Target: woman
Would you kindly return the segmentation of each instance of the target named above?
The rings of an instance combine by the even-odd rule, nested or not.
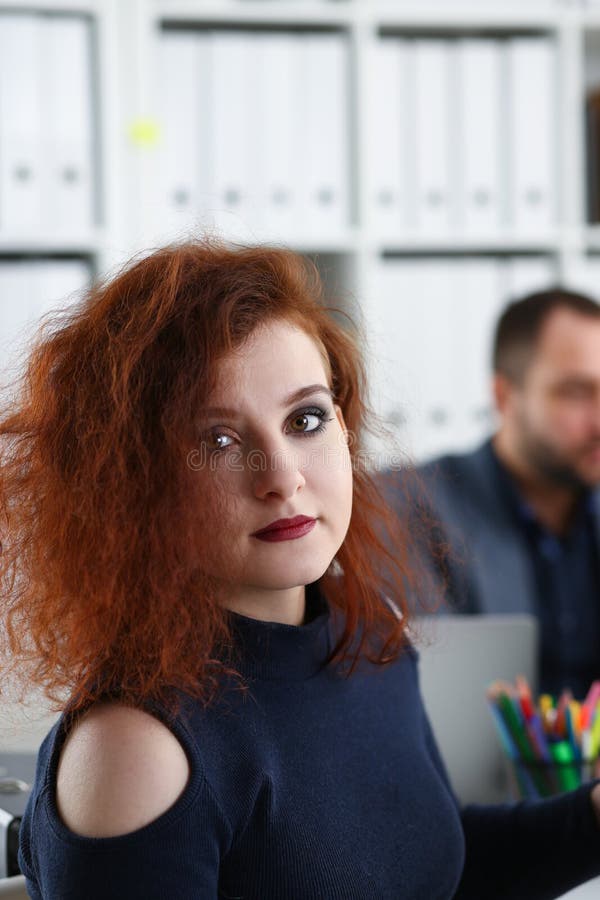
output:
[[[194,243],[155,252],[94,291],[66,321],[57,322],[32,355],[19,405],[3,421],[4,581],[11,651],[53,697],[68,695],[67,710],[41,746],[35,787],[21,829],[20,861],[33,899],[108,898],[290,900],[551,897],[600,872],[599,786],[537,804],[458,810],[419,697],[415,654],[406,640],[405,571],[384,549],[394,523],[382,507],[361,452],[366,413],[363,371],[354,341],[321,307],[317,275],[298,257],[284,250],[240,249]]]

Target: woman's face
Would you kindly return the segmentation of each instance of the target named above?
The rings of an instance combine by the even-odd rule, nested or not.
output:
[[[350,520],[352,500],[352,470],[341,409],[333,403],[326,366],[318,346],[303,330],[288,323],[279,320],[260,327],[241,348],[220,362],[216,388],[209,398],[201,429],[208,475],[224,492],[224,521],[219,522],[218,537],[227,556],[226,583],[232,607],[245,611],[286,602],[286,593],[319,579],[326,571],[344,539]]]

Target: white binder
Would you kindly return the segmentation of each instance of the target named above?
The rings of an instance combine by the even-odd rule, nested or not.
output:
[[[502,286],[501,290],[502,298],[504,304],[520,298],[530,293],[545,290],[556,284],[556,267],[555,262],[551,257],[543,256],[529,256],[508,258],[502,262]]]
[[[29,286],[27,276],[27,267],[23,262],[0,261],[0,388],[4,389],[7,381],[17,374],[17,357],[22,348],[26,326],[29,321]]]
[[[376,409],[391,427],[401,447],[417,460],[424,460],[444,452],[464,450],[480,441],[490,431],[493,421],[491,390],[491,354],[493,330],[504,301],[499,261],[492,258],[466,260],[437,257],[387,260],[381,263],[367,311],[371,381]]]
[[[455,304],[460,300],[457,290],[457,260],[412,258],[386,261],[382,263],[376,289],[368,307],[368,318],[370,338],[369,355],[374,376],[374,399],[376,407],[397,438],[401,447],[417,460],[423,460],[454,446],[457,422],[455,416],[454,401],[456,363],[453,342]]]
[[[415,335],[419,332],[421,295],[420,284],[421,263],[416,259],[399,260],[381,260],[365,312],[367,327],[367,359],[373,405],[402,448],[414,456],[420,423],[423,400],[418,377],[423,354]]]
[[[459,153],[462,172],[460,221],[468,233],[493,232],[502,222],[501,198],[504,194],[501,178],[501,148],[506,136],[501,121],[501,52],[499,42],[491,39],[469,39],[460,40],[457,49],[458,79],[459,94],[457,108],[460,132]]]
[[[258,154],[262,148],[256,126],[258,111],[257,89],[258,85],[256,44],[251,34],[243,31],[220,31],[213,34],[212,120],[213,148],[213,167],[216,199],[215,220],[218,230],[227,238],[244,240],[253,238],[260,227],[260,190],[258,186],[259,159]]]
[[[558,144],[556,109],[557,99],[557,59],[553,39],[546,37],[518,37],[508,41],[509,129],[509,170],[511,203],[513,223],[521,233],[543,232],[552,226],[556,219],[556,195],[557,171],[556,148]]]
[[[304,162],[302,184],[305,197],[303,224],[306,232],[312,236],[331,236],[349,224],[349,154],[350,136],[348,84],[348,55],[347,40],[343,35],[322,33],[303,36],[305,50],[303,79],[304,87],[304,140],[302,144]]]
[[[77,297],[75,293],[86,287],[90,278],[89,264],[81,260],[35,260],[28,262],[0,262],[0,386],[5,387],[7,381],[18,375],[26,358],[29,348],[44,315],[52,310],[63,308]]]
[[[575,291],[581,292],[588,295],[593,299],[600,303],[600,256],[594,255],[576,261],[571,263],[568,269],[566,282],[569,287]]]
[[[494,423],[494,409],[492,399],[492,340],[496,322],[502,305],[500,265],[497,260],[490,258],[474,258],[460,262],[458,300],[456,304],[452,332],[455,358],[457,362],[457,381],[454,388],[454,401],[457,426],[457,447],[464,450],[474,446],[486,437],[492,431]]]
[[[455,112],[452,106],[452,93],[450,89],[451,70],[450,65],[451,54],[448,40],[427,38],[415,41],[415,88],[416,92],[415,109],[415,128],[417,155],[417,219],[419,231],[430,234],[448,234],[451,222],[451,179],[453,175],[450,170],[451,142]]]
[[[218,200],[215,176],[216,142],[214,131],[214,32],[202,31],[197,36],[197,54],[196,85],[193,89],[197,112],[190,125],[195,131],[188,162],[192,165],[192,155],[195,155],[195,168],[197,189],[196,214],[194,222],[202,230],[211,230],[215,223],[215,211],[218,207]]]
[[[197,216],[206,198],[202,196],[201,181],[210,171],[211,120],[209,113],[211,53],[211,36],[207,33],[165,31],[160,35],[159,47],[161,74],[161,109],[162,131],[160,176],[161,182],[159,215],[163,220],[161,227],[172,237],[182,236],[185,231],[193,231]]]
[[[30,286],[29,318],[34,328],[38,326],[43,316],[66,308],[79,300],[84,289],[88,286],[90,279],[90,267],[84,260],[36,260],[28,266],[28,279]]]
[[[259,107],[255,138],[258,144],[258,185],[260,193],[259,203],[266,237],[276,240],[292,239],[297,231],[301,205],[302,188],[298,178],[302,165],[301,143],[303,138],[303,129],[299,120],[302,90],[303,36],[266,32],[254,38],[258,65],[258,97]]]
[[[406,123],[407,107],[405,99],[407,90],[405,69],[408,63],[410,42],[403,38],[380,38],[373,48],[367,70],[369,80],[368,89],[367,125],[372,152],[368,167],[369,179],[369,195],[373,225],[379,236],[394,238],[406,227],[406,190],[408,158],[408,141],[414,139],[413,129]]]
[[[460,439],[460,423],[456,407],[456,394],[460,361],[456,351],[456,330],[457,310],[462,302],[459,279],[462,263],[460,259],[437,258],[422,260],[421,291],[421,319],[418,332],[413,337],[421,356],[420,377],[423,388],[423,419],[419,451],[421,458],[427,458],[455,448]]]
[[[74,231],[92,226],[94,218],[94,186],[93,171],[94,143],[92,105],[92,71],[90,26],[85,18],[77,16],[55,16],[40,21],[42,55],[40,72],[43,82],[43,163],[44,167],[43,208],[44,225],[50,231]]]
[[[41,95],[42,76],[38,71],[38,62],[42,59],[39,17],[33,14],[13,14],[1,13],[0,18],[0,230],[5,231],[39,231],[42,217],[42,154],[40,125],[42,104]]]

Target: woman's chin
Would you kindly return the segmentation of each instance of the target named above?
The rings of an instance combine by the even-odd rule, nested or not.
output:
[[[333,559],[328,557],[326,559],[317,561],[313,560],[309,563],[301,565],[297,564],[292,564],[281,570],[270,573],[262,571],[259,586],[267,590],[279,590],[283,591],[310,584],[321,578],[326,573]]]

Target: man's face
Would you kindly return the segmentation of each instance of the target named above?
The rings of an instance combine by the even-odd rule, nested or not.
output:
[[[567,309],[558,309],[551,314],[542,329],[522,384],[510,386],[501,412],[511,433],[518,454],[536,474],[555,483],[576,488],[600,484],[600,319],[579,314]]]

